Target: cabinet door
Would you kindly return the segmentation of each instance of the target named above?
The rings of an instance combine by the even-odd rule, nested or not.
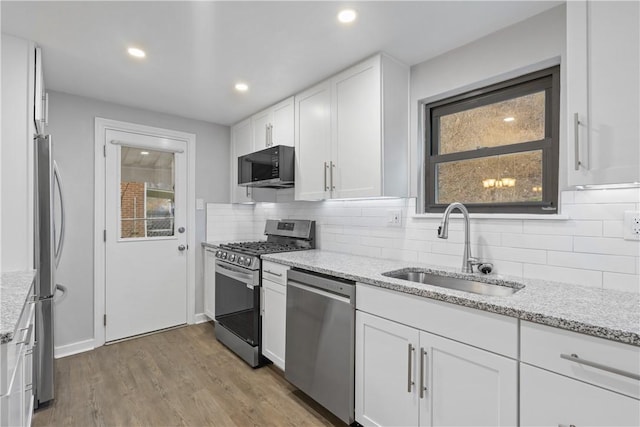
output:
[[[271,141],[273,145],[279,145],[294,146],[294,98],[290,97],[272,107],[272,116]]]
[[[340,74],[332,79],[333,96],[332,111],[333,116],[332,139],[333,168],[332,172],[335,189],[332,198],[343,198],[377,196],[382,195],[381,182],[381,154],[382,150],[381,107],[381,88],[380,57],[375,57]]]
[[[420,345],[418,355],[422,376],[418,385],[424,384],[424,395],[420,404],[420,426],[515,426],[517,422],[517,403],[518,382],[517,361],[445,338],[420,331]]]
[[[259,151],[269,147],[271,139],[270,136],[271,130],[270,128],[273,116],[271,108],[251,116],[253,139],[253,151]]]
[[[237,185],[238,181],[238,157],[253,152],[253,137],[251,120],[247,119],[235,125],[231,129],[231,175],[230,179],[231,183],[231,203],[238,203],[251,202],[251,188]]]
[[[214,320],[215,314],[215,250],[206,248],[204,252],[205,259],[204,260],[204,313],[212,320]]]
[[[295,119],[297,125],[295,131],[295,200],[315,200],[329,198],[330,177],[328,168],[331,157],[330,147],[331,129],[330,111],[331,107],[331,87],[330,82],[326,81],[295,96]]]
[[[636,426],[640,425],[640,401],[635,399],[602,389],[598,387],[522,363],[520,367],[520,426]]]
[[[640,73],[640,6],[638,2],[567,1],[567,97],[569,185],[592,184],[608,184],[640,181],[640,166],[638,162],[640,155],[640,121],[640,85],[638,77]],[[581,164],[576,165],[576,154]]]
[[[263,299],[262,336],[262,353],[268,358],[278,367],[283,370],[285,369],[285,353],[286,331],[286,286],[272,282],[268,280],[263,280],[263,290],[264,294]]]
[[[416,388],[417,351],[419,338],[419,330],[358,311],[356,315],[355,394],[355,413],[356,421],[365,426],[417,426],[419,417],[418,396]]]

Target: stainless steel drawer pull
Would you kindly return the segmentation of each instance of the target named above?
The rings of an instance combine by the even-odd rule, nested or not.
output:
[[[414,386],[414,382],[412,380],[412,354],[415,349],[410,342],[408,345],[408,373],[407,390],[410,394],[411,393],[413,384]]]
[[[327,172],[329,168],[328,163],[326,162],[324,162],[324,191],[329,191],[330,189],[327,183]]]
[[[595,362],[579,358],[577,354],[560,354],[560,358],[567,360],[580,364],[588,366],[608,372],[627,377],[636,380],[640,380],[640,375],[630,372],[616,368],[611,367]]]
[[[425,385],[425,374],[426,376],[425,367],[425,359],[427,356],[427,352],[421,346],[420,353],[420,399],[424,398],[424,394],[427,389]],[[428,370],[428,365],[427,368]]]
[[[269,273],[270,274],[278,277],[282,277],[282,274],[276,273],[269,270],[264,270],[265,273]]]

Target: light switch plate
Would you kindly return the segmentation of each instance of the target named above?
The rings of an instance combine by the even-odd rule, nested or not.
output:
[[[623,227],[624,231],[623,235],[625,240],[640,240],[640,212],[636,211],[625,211],[624,216],[624,220]]]
[[[390,210],[388,211],[387,212],[387,225],[389,226],[396,227],[400,227],[402,224],[402,212],[399,210]]]
[[[201,198],[197,199],[196,200],[196,210],[204,210],[204,199],[199,199]]]

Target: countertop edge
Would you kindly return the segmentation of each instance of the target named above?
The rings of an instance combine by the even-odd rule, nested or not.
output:
[[[575,332],[596,337],[636,346],[640,346],[640,335],[632,332],[615,329],[605,326],[592,324],[579,321],[566,319],[530,310],[517,309],[473,300],[451,295],[433,290],[417,289],[413,287],[400,285],[396,283],[387,282],[382,279],[356,275],[289,260],[285,260],[280,257],[285,254],[281,253],[279,258],[263,254],[262,259],[294,267],[305,269],[319,273],[330,275],[365,284],[417,296],[493,313]]]

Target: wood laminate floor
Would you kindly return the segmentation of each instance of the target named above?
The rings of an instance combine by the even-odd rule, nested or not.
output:
[[[281,372],[271,366],[255,369],[251,368],[214,338],[214,326],[209,322],[160,333],[98,348],[92,351],[56,360],[56,400],[48,406],[41,408],[34,414],[33,426],[320,426],[345,426],[341,421],[313,402],[285,380]]]

